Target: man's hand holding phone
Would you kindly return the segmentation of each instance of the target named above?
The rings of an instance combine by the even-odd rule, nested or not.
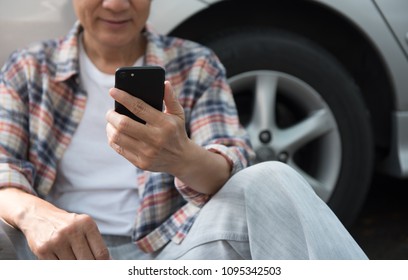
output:
[[[110,89],[110,95],[118,102],[139,118],[146,122],[142,123],[111,110],[107,114],[107,133],[110,146],[134,165],[143,170],[168,173],[177,178],[179,182],[190,187],[203,194],[213,194],[218,191],[230,176],[231,166],[224,156],[207,150],[196,143],[189,138],[186,131],[184,110],[173,91],[170,81],[165,81],[164,86],[164,100],[165,108],[164,112],[157,110],[142,100],[116,88]]]
[[[108,122],[107,127],[107,132],[109,143],[116,151],[138,167],[142,169],[157,172],[166,172],[172,174],[176,174],[181,162],[185,156],[194,144],[188,137],[185,128],[184,110],[178,101],[171,87],[170,82],[167,81],[163,84],[165,89],[164,100],[166,110],[162,112],[151,106],[139,98],[133,96],[124,91],[114,88],[110,89],[110,95],[114,98],[116,102],[121,104],[125,107],[133,114],[144,121],[145,123],[137,122],[118,113],[112,110],[108,112],[107,117]]]

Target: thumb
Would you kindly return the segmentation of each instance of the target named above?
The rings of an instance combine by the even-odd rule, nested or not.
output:
[[[176,115],[184,119],[184,111],[176,96],[172,87],[169,81],[165,81],[164,99],[165,109],[165,113],[173,115]]]

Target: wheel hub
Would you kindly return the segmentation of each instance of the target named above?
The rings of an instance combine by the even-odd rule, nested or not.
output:
[[[259,140],[262,142],[260,143],[266,144],[270,143],[272,140],[272,134],[269,130],[265,130],[259,133]]]
[[[276,160],[277,159],[276,154],[273,149],[267,146],[263,146],[261,147],[260,147],[255,150],[256,154],[256,157],[259,162]]]

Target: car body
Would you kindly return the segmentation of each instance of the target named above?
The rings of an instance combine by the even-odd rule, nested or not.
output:
[[[346,225],[350,225],[358,213],[365,199],[373,174],[376,170],[401,178],[408,177],[408,16],[408,0],[288,0],[265,1],[221,0],[154,0],[150,20],[154,28],[162,33],[197,41],[212,48],[226,67],[229,81],[234,94],[242,123],[249,131],[258,161],[279,160],[288,163],[302,174],[323,200],[327,202]],[[16,0],[8,3],[1,3],[0,16],[0,36],[2,40],[0,64],[12,50],[34,40],[45,39],[64,34],[72,25],[75,19],[69,0],[35,1]]]

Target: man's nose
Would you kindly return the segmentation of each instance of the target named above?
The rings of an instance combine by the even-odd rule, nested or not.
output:
[[[130,1],[128,0],[103,0],[103,7],[109,9],[113,11],[118,12],[128,9],[130,5]]]

